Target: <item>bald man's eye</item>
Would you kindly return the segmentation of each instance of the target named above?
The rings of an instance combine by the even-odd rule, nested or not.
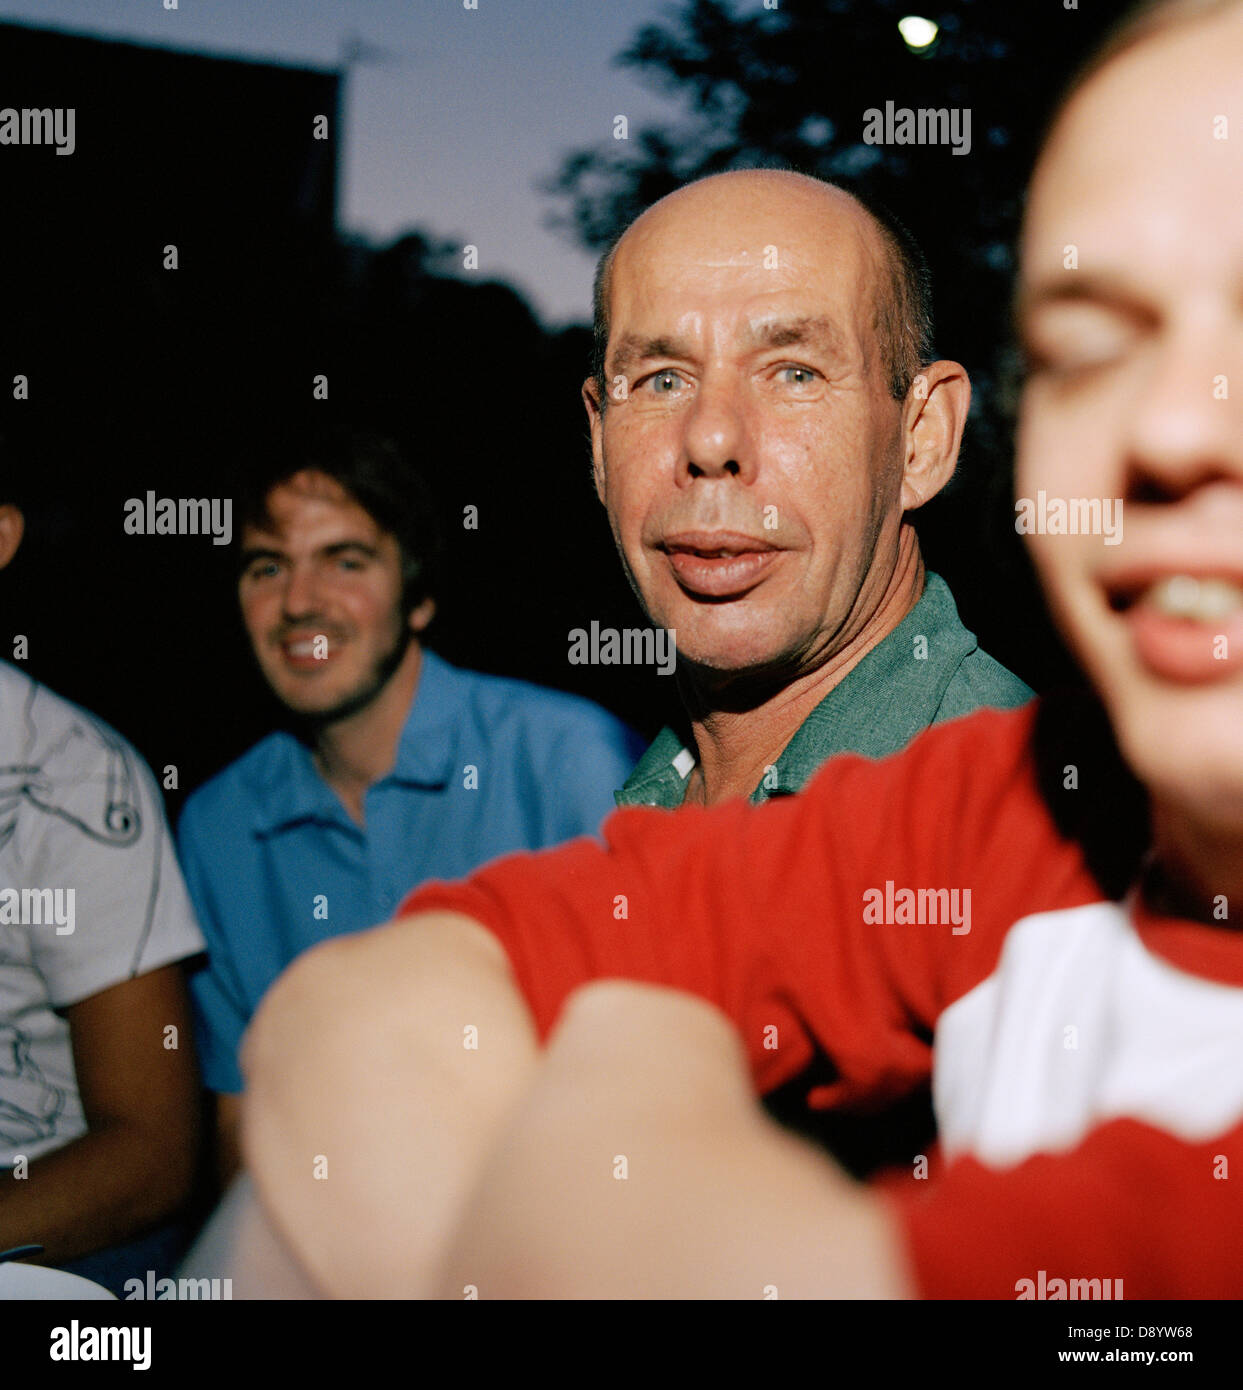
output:
[[[638,383],[636,389],[641,389],[650,395],[670,397],[680,393],[688,385],[685,379],[677,370],[665,369],[649,375]]]
[[[800,363],[784,363],[765,370],[764,383],[767,390],[775,395],[776,399],[798,401],[819,399],[823,394],[827,381],[821,372]]]
[[[784,384],[796,387],[807,387],[816,384],[820,379],[819,373],[807,367],[799,365],[787,365],[778,369],[776,376],[778,381]]]

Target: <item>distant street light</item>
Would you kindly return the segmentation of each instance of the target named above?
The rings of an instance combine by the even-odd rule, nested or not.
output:
[[[901,36],[910,50],[917,52],[925,50],[936,41],[939,31],[938,25],[929,19],[917,16],[906,16],[899,21],[898,26]]]

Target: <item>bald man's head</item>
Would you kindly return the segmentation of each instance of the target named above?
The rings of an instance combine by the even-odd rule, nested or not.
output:
[[[597,265],[593,289],[594,335],[592,369],[602,407],[607,408],[606,360],[610,327],[610,294],[613,263],[630,234],[654,217],[706,197],[723,208],[733,199],[754,199],[758,193],[779,198],[781,193],[823,198],[827,220],[847,204],[868,223],[878,250],[879,271],[875,288],[875,337],[878,354],[893,399],[904,400],[919,369],[933,359],[930,279],[922,253],[910,234],[891,214],[828,181],[790,171],[754,170],[729,172],[694,181],[657,202],[624,229],[602,255]]]

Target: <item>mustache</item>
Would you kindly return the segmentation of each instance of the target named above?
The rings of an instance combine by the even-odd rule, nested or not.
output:
[[[330,642],[343,640],[349,636],[349,632],[338,624],[317,624],[305,621],[294,623],[283,623],[270,631],[269,640],[279,645],[289,641],[312,640],[317,637],[326,637]]]

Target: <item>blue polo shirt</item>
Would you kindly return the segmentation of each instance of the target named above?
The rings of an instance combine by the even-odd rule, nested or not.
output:
[[[183,808],[178,835],[184,875],[207,942],[208,962],[191,979],[202,1068],[207,1087],[227,1094],[244,1089],[236,1057],[242,1035],[265,991],[296,955],[319,941],[387,921],[411,889],[427,878],[459,878],[501,854],[543,848],[598,829],[643,747],[636,735],[596,705],[580,698],[519,682],[457,669],[425,648],[416,694],[398,748],[394,769],[366,791],[362,829],[315,769],[308,747],[286,732],[271,734],[194,793]]]

